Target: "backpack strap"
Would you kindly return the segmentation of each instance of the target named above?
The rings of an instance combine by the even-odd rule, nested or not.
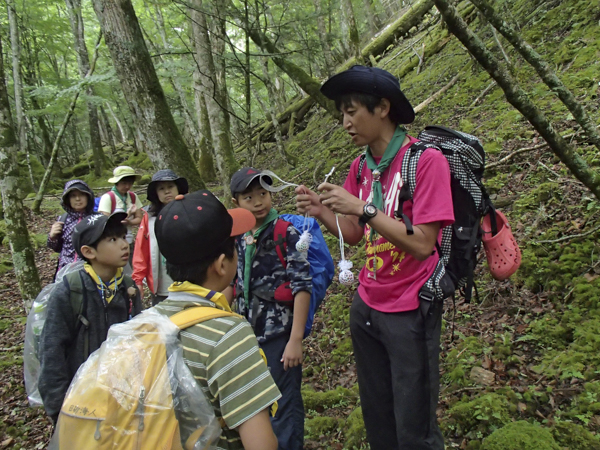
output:
[[[59,222],[63,222],[63,224],[68,216],[68,213],[63,213],[59,218],[58,220]]]
[[[171,316],[170,319],[176,326],[182,330],[205,321],[216,318],[233,316],[241,318],[243,317],[235,313],[208,306],[199,306],[197,307],[189,307]]]
[[[130,191],[128,191],[130,199],[132,205],[135,205],[136,201],[136,194],[134,192]]]
[[[366,153],[362,153],[360,156],[359,163],[356,179],[358,185],[360,183],[362,170],[366,161]]]
[[[275,246],[275,250],[282,265],[286,270],[287,266],[286,255],[287,257],[287,229],[292,223],[279,218],[278,218],[275,224],[273,235]],[[290,281],[288,280],[277,287],[274,293],[274,299],[278,302],[291,306],[294,299],[291,289]],[[259,303],[254,301],[253,306],[253,321],[252,326],[254,327],[257,319]]]
[[[107,192],[111,200],[111,214],[113,213],[116,208],[116,198],[115,194],[112,190]]]
[[[415,234],[411,220],[406,215],[403,210],[404,201],[412,200],[416,184],[416,175],[418,162],[422,154],[427,148],[432,148],[431,144],[427,144],[422,141],[417,141],[409,147],[404,156],[402,161],[401,172],[401,177],[403,183],[398,195],[398,207],[394,214],[396,218],[400,218],[404,221],[408,235]]]
[[[82,326],[84,327],[84,356],[86,360],[89,355],[89,327],[90,323],[87,319],[84,314],[87,308],[87,296],[82,277],[81,269],[79,271],[66,274],[64,278],[65,283],[69,289],[70,293],[70,301],[73,313],[73,318],[76,330],[75,335],[78,334]]]
[[[275,224],[274,229],[274,242],[276,246],[275,249],[279,259],[283,267],[286,268],[287,266],[286,255],[287,257],[287,238],[286,240],[288,226],[292,224],[280,218],[278,218]]]

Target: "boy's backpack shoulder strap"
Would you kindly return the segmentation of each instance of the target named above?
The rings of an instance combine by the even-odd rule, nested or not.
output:
[[[131,202],[131,203],[133,206],[136,202],[136,194],[134,192],[130,191],[128,191]]]
[[[70,301],[73,314],[73,321],[75,324],[76,336],[82,325],[84,328],[84,356],[86,360],[89,355],[89,327],[90,323],[85,316],[85,312],[87,307],[87,297],[85,288],[82,277],[81,270],[69,273],[64,276],[63,281],[69,289],[70,293]]]
[[[291,223],[280,218],[278,218],[275,223],[273,235],[275,245],[275,249],[279,259],[284,268],[288,267],[287,266],[286,258],[287,252],[287,230]]]
[[[111,202],[111,214],[113,213],[116,208],[116,198],[115,193],[111,190],[106,193],[109,195]]]
[[[171,316],[170,319],[176,326],[182,330],[197,324],[211,319],[223,317],[228,317],[232,316],[242,318],[242,316],[232,312],[218,309],[213,307],[206,306],[206,307],[198,306],[200,307],[193,307],[187,308]]]

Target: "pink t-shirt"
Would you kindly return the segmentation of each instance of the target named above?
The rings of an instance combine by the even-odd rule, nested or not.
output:
[[[367,224],[365,230],[367,261],[360,273],[358,292],[365,303],[374,309],[383,312],[398,312],[414,310],[419,307],[418,292],[433,272],[439,259],[437,251],[424,261],[419,261],[380,236],[375,243],[369,242],[370,228]],[[450,173],[447,160],[438,150],[428,149],[423,152],[418,164],[413,201],[406,201],[403,206],[403,211],[411,220],[413,225],[440,222],[442,227],[452,224],[454,219],[450,182]],[[398,205],[398,194],[403,183],[401,176],[401,167],[403,158],[407,150],[417,139],[410,137],[410,142],[400,149],[396,157],[380,177],[384,201],[385,214],[393,218]],[[372,175],[365,162],[361,174],[361,181],[357,184],[356,178],[359,165],[359,157],[352,162],[344,187],[349,192],[364,201],[372,201]],[[374,261],[378,270],[373,271]],[[440,230],[438,242],[442,239]],[[378,164],[380,158],[374,158]]]

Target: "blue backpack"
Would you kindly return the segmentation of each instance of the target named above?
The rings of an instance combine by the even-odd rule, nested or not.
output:
[[[310,273],[312,277],[312,291],[309,312],[306,323],[304,338],[310,334],[314,320],[314,316],[326,295],[326,291],[332,281],[335,271],[334,263],[318,223],[314,218],[309,218],[309,231],[312,236],[312,241],[308,251],[307,259],[310,264]],[[297,215],[283,214],[276,223],[274,229],[274,240],[276,244],[276,252],[284,268],[287,266],[286,258],[287,250],[287,243],[286,239],[287,229],[290,224],[299,230],[303,229],[305,217]],[[276,292],[276,301],[291,302],[293,298],[288,281],[278,288]]]

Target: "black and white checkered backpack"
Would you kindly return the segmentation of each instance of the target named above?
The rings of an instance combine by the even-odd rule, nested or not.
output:
[[[419,141],[412,145],[405,155],[402,162],[401,175],[404,182],[399,194],[398,208],[395,214],[397,218],[402,218],[407,228],[407,234],[413,234],[413,227],[410,220],[403,212],[403,202],[412,199],[415,190],[417,166],[422,153],[428,148],[434,148],[442,152],[448,161],[451,174],[451,187],[455,220],[453,224],[443,228],[441,246],[436,243],[440,259],[432,275],[420,290],[419,297],[427,301],[440,300],[453,296],[457,289],[461,289],[466,301],[470,301],[474,285],[473,274],[482,240],[481,220],[483,216],[495,210],[481,181],[485,166],[485,152],[479,140],[471,135],[440,126],[428,126],[418,136]],[[359,167],[359,177],[364,164],[362,156]],[[495,213],[490,215],[495,219]],[[492,222],[492,229],[496,228]]]

